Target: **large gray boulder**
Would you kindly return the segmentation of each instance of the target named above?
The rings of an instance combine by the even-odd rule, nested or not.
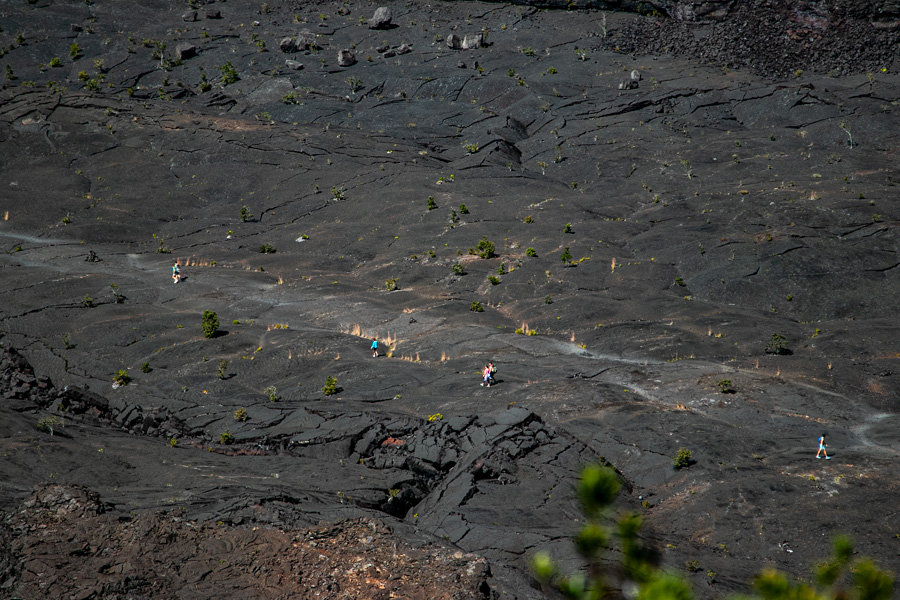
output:
[[[472,49],[476,49],[484,47],[484,34],[481,32],[471,34],[466,34],[462,41],[462,49],[467,50]]]
[[[316,34],[315,34],[308,30],[301,30],[296,37],[295,41],[298,50],[308,50],[318,48]]]
[[[351,66],[357,62],[354,54],[351,50],[347,49],[343,49],[338,52],[338,62],[339,66],[343,67],[347,67]]]
[[[368,27],[371,29],[386,29],[390,27],[392,19],[392,11],[386,7],[379,7],[375,12],[372,18],[368,22]]]
[[[296,41],[294,38],[286,37],[281,40],[279,44],[280,50],[285,53],[295,53],[298,49]]]

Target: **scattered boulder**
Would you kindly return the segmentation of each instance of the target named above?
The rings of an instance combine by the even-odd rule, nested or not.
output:
[[[194,22],[198,20],[198,12],[195,10],[191,10],[183,13],[181,17],[183,21],[188,22]],[[79,29],[80,31],[80,26]]]
[[[632,70],[630,74],[631,81],[635,81],[639,82],[642,78],[641,73],[637,70]]]
[[[368,22],[368,27],[371,29],[386,29],[390,27],[392,19],[392,11],[386,7],[379,7],[375,12],[372,18]]]
[[[279,44],[280,50],[285,53],[293,53],[298,51],[297,41],[293,38],[287,37],[281,40]]]
[[[344,67],[351,66],[357,62],[354,54],[351,50],[347,49],[343,49],[338,52],[338,62],[339,66]]]
[[[458,50],[462,49],[462,40],[458,35],[454,34],[447,35],[446,41],[447,47],[454,50]]]
[[[309,50],[318,48],[317,42],[317,35],[308,30],[301,30],[295,39],[298,50]]]
[[[207,10],[205,15],[207,20],[208,19],[220,19],[222,18],[221,11],[217,10]]]
[[[637,89],[639,86],[638,81],[632,80],[623,80],[618,86],[618,90],[626,90]]]
[[[401,55],[409,53],[413,50],[411,48],[407,43],[403,43],[396,49],[396,53],[397,55]]]
[[[176,48],[176,54],[180,60],[186,60],[191,58],[197,55],[197,47],[192,44],[179,44]]]
[[[295,70],[300,70],[304,68],[304,65],[298,61],[288,59],[285,62],[285,66],[290,69]]]
[[[462,49],[467,50],[472,49],[476,49],[484,47],[484,34],[481,32],[478,33],[465,35],[465,36],[462,42]]]
[[[376,50],[379,54],[382,54],[390,50],[390,46],[386,44],[377,47]]]
[[[337,11],[338,14],[342,16],[346,16],[350,14],[351,10],[346,6],[341,6]]]

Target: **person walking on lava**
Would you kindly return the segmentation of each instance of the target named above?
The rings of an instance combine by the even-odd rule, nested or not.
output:
[[[820,454],[824,454],[825,459],[829,459],[832,458],[827,455],[826,447],[827,445],[825,441],[825,432],[820,437],[818,442],[819,446],[816,456],[817,459],[821,458]]]

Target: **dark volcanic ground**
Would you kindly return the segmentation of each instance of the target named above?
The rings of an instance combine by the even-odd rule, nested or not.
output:
[[[746,591],[750,577],[767,564],[806,578],[835,533],[846,532],[885,568],[900,571],[898,398],[900,371],[898,203],[895,183],[899,125],[896,47],[833,65],[800,52],[783,79],[762,79],[725,43],[711,62],[693,50],[651,55],[622,53],[655,48],[655,28],[710,28],[736,36],[741,22],[689,25],[600,11],[539,11],[530,7],[461,2],[396,4],[387,29],[369,29],[375,4],[311,2],[128,3],[39,1],[0,5],[0,62],[8,75],[0,95],[0,331],[0,444],[2,451],[0,597],[208,597],[249,598],[544,597],[528,573],[527,558],[542,548],[577,566],[570,540],[582,517],[571,490],[582,464],[604,457],[627,481],[620,506],[645,515],[645,537],[669,567],[684,572],[702,599]],[[498,365],[498,385],[482,389],[477,372],[488,359]],[[199,328],[204,310],[217,312],[221,331],[207,340]],[[694,465],[675,471],[671,460],[680,446],[693,450]],[[816,438],[825,430],[834,460],[815,460]],[[469,254],[484,236],[496,246],[491,259]],[[765,352],[774,333],[786,337],[788,354]],[[321,390],[328,376],[336,377],[340,393],[327,397]],[[168,274],[177,259],[186,281],[174,286]],[[384,355],[374,360],[367,347],[377,335]],[[338,51],[351,50],[356,63],[340,67]],[[113,387],[113,375],[124,368],[131,382]],[[237,81],[222,81],[224,64],[234,66]],[[451,50],[454,35],[476,47]],[[793,27],[772,12],[772,28]],[[775,44],[764,63],[778,64]]]

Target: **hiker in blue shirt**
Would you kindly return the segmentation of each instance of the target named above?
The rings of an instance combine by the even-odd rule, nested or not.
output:
[[[377,339],[373,337],[372,340],[371,348],[373,352],[373,357],[378,357],[378,344]]]

